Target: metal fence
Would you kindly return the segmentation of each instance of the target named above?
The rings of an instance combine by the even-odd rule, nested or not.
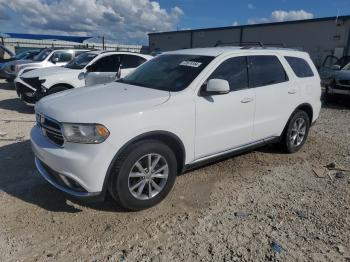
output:
[[[4,45],[12,49],[17,53],[26,49],[35,48],[90,48],[102,50],[115,51],[120,51],[142,53],[147,53],[149,48],[141,45],[129,45],[113,44],[105,43],[107,44],[97,43],[79,43],[62,41],[46,40],[30,40],[24,39],[7,38],[3,39]]]

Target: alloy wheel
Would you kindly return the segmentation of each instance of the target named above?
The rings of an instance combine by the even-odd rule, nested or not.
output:
[[[149,154],[142,156],[133,166],[130,171],[128,181],[128,185],[130,193],[137,199],[142,200],[147,200],[152,198],[159,194],[164,188],[166,184],[168,178],[169,172],[169,167],[167,162],[165,158],[159,154],[153,153],[149,153]]]
[[[301,118],[297,118],[294,123],[292,129],[291,128],[290,139],[291,145],[296,147],[300,145],[304,140],[306,133],[306,128],[307,128],[305,119]]]

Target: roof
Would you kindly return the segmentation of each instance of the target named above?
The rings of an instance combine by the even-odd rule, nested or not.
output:
[[[252,24],[247,25],[231,26],[221,27],[207,28],[188,30],[173,31],[163,32],[156,32],[150,33],[147,35],[160,35],[164,34],[181,33],[189,32],[210,31],[215,30],[236,29],[252,27],[268,26],[279,25],[285,25],[292,24],[307,23],[324,21],[339,20],[348,20],[350,19],[350,15],[346,15],[348,16],[343,16],[327,17],[311,19],[298,20],[279,22]]]
[[[97,55],[109,53],[108,54],[112,53],[110,54],[130,54],[140,56],[146,58],[153,58],[152,56],[139,53],[133,52],[117,51],[112,51],[100,50],[96,50],[94,51],[90,51],[90,53]]]
[[[243,52],[247,53],[252,52],[275,53],[289,53],[302,54],[300,53],[307,54],[304,52],[292,49],[285,48],[265,47],[252,47],[248,48],[240,47],[209,47],[207,48],[199,48],[185,49],[173,51],[165,52],[167,54],[184,54],[193,55],[214,56],[218,56],[225,53],[234,53]]]
[[[59,40],[73,42],[81,43],[86,40],[92,38],[92,37],[72,36],[52,35],[31,34],[14,33],[3,33],[11,38],[27,39],[40,40]]]

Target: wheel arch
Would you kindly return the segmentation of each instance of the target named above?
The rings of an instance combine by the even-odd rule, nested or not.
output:
[[[310,121],[310,125],[312,124],[313,116],[313,109],[311,105],[312,104],[306,103],[302,103],[293,110],[293,111],[290,115],[287,122],[286,121],[282,134],[281,132],[281,137],[283,136],[286,131],[288,124],[295,113],[296,111],[300,110],[304,111],[308,114]]]
[[[167,131],[157,130],[159,131],[152,131],[141,134],[130,140],[121,147],[117,152],[113,158],[107,170],[103,185],[103,194],[107,192],[108,185],[113,168],[118,158],[122,153],[125,150],[131,145],[137,142],[144,140],[152,139],[160,141],[164,143],[170,147],[174,152],[177,160],[178,166],[178,173],[182,172],[185,166],[186,153],[184,145],[181,139],[175,134],[171,132]]]
[[[56,87],[60,86],[65,87],[69,89],[73,89],[75,87],[67,83],[57,83],[53,85],[47,90],[50,90]]]

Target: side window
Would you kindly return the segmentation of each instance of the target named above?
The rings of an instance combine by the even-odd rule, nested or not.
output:
[[[312,70],[309,65],[304,59],[296,57],[292,57],[286,56],[285,58],[293,70],[296,75],[297,76],[301,78],[310,77],[314,76],[314,74]]]
[[[68,62],[72,60],[73,56],[73,54],[65,51],[58,51],[54,53],[51,58],[51,61],[60,62]]]
[[[94,71],[99,72],[117,72],[119,68],[120,60],[120,56],[118,55],[109,55],[111,56],[107,56],[100,59],[94,64]]]
[[[244,89],[248,87],[248,74],[247,61],[247,57],[243,56],[241,57],[236,57],[228,59],[218,66],[208,79],[208,80],[213,79],[220,79],[227,80],[229,83],[231,91]]]
[[[249,66],[249,71],[250,87],[256,87],[270,85],[284,82],[288,81],[288,77],[281,63],[277,57],[273,56],[264,55],[262,56],[248,56]]]
[[[122,68],[126,69],[129,68],[135,68],[137,67],[146,61],[147,60],[139,56],[133,55],[122,55]]]

